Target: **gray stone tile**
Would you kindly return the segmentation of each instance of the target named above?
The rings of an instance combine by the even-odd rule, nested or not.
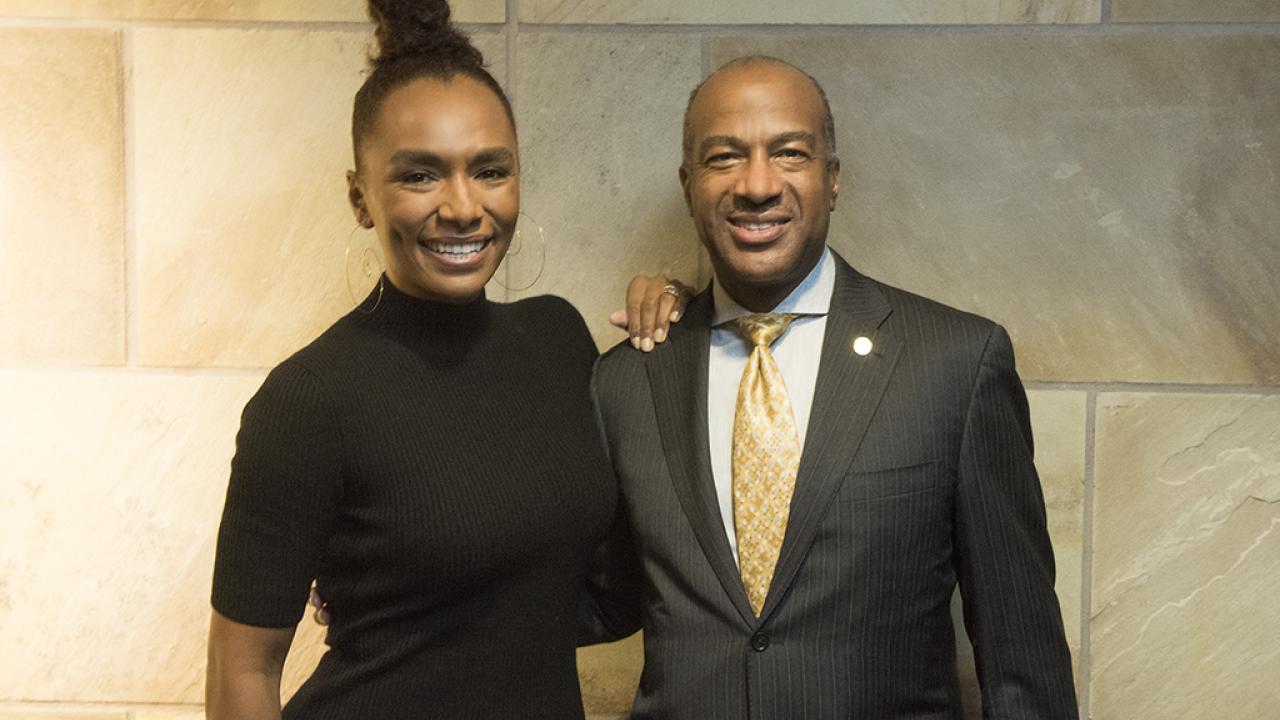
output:
[[[1261,384],[1280,384],[1280,280],[1280,202],[1280,124],[1275,121],[1280,88],[1280,37],[1223,34],[1097,35],[916,34],[866,32],[840,35],[722,38],[709,41],[713,65],[750,51],[779,55],[811,71],[827,87],[836,117],[845,187],[832,223],[831,243],[855,265],[875,277],[994,318],[1008,326],[1018,346],[1020,369],[1028,379]]]
[[[1112,0],[1112,20],[1118,22],[1245,22],[1280,21],[1280,3],[1275,0],[1214,0],[1210,3],[1203,0]]]
[[[241,0],[234,2],[223,0],[65,0],[44,0],[34,3],[23,0],[0,0],[0,16],[91,19],[257,21],[356,22],[367,20],[366,3],[359,0]],[[478,23],[499,23],[505,21],[505,0],[453,0],[451,4],[455,21]]]
[[[1097,718],[1260,718],[1272,716],[1280,700],[1280,646],[1280,607],[1275,600],[1280,594],[1280,396],[1105,394],[1098,398],[1091,646],[1091,716]]]
[[[780,3],[767,0],[716,0],[693,2],[682,0],[635,0],[629,3],[610,0],[520,0],[519,14],[522,22],[540,23],[611,24],[829,24],[1002,24],[1099,22],[1101,0],[916,0],[909,2],[898,0],[864,0],[857,2],[842,0],[806,0],[794,3]]]
[[[551,292],[566,297],[582,312],[598,343],[605,348],[625,337],[607,324],[608,312],[621,306],[627,281],[637,272],[667,271],[685,279],[695,277],[699,247],[685,208],[677,178],[680,155],[680,128],[685,99],[700,77],[700,45],[698,37],[672,33],[598,34],[587,35],[547,32],[523,34],[519,37],[516,100],[522,159],[522,210],[543,227],[546,240],[546,264],[540,280],[529,289],[512,293],[513,298]],[[513,259],[512,272],[523,276],[537,263],[535,253]]]

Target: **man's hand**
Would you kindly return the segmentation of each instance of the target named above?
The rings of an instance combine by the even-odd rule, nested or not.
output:
[[[612,324],[627,331],[633,347],[645,352],[653,350],[656,343],[662,343],[667,339],[670,323],[678,322],[693,294],[691,290],[681,282],[661,274],[653,276],[636,275],[629,284],[626,295],[625,307],[613,312],[609,319]]]

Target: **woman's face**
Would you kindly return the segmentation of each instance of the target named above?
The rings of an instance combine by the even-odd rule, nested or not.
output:
[[[417,79],[393,91],[384,99],[372,131],[362,139],[359,168],[348,174],[349,196],[358,222],[376,229],[389,279],[401,291],[420,298],[457,304],[473,301],[496,271],[510,244],[519,211],[519,168],[515,133],[500,99],[486,85],[464,75],[449,80]]]

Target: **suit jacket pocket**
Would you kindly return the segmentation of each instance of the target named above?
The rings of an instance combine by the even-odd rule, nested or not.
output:
[[[864,502],[888,499],[932,491],[943,485],[949,476],[946,464],[942,461],[936,460],[877,470],[850,473],[843,482],[838,495],[841,502]]]

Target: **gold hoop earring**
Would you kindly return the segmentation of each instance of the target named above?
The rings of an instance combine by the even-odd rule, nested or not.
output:
[[[375,242],[353,252],[353,242],[356,232],[366,228],[358,223],[349,235],[344,254],[345,276],[348,293],[353,305],[360,305],[361,296],[370,292],[376,277],[378,292],[374,305],[366,313],[373,313],[380,304],[384,289],[383,264],[374,247]],[[357,288],[364,288],[363,293],[357,294]]]
[[[512,240],[512,245],[504,257],[502,265],[492,279],[505,290],[518,292],[529,289],[538,282],[545,268],[546,252],[546,242],[543,228],[525,212],[519,212],[518,225]],[[508,258],[521,257],[520,262],[508,262]],[[501,278],[505,270],[505,281]]]

